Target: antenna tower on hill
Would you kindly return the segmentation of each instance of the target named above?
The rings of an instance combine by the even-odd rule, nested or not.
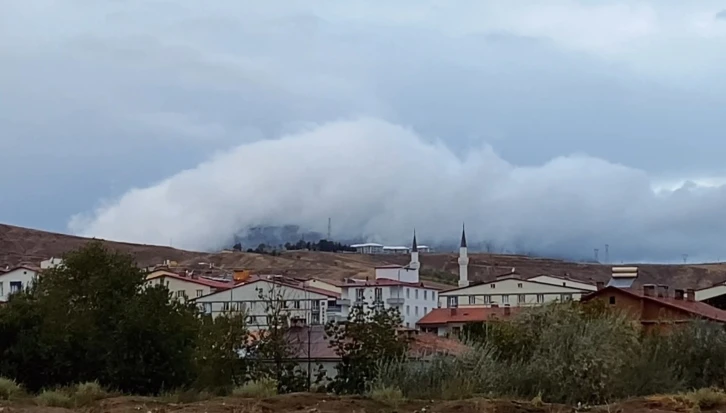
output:
[[[329,216],[328,220],[327,235],[327,239],[328,241],[332,241],[331,234],[331,219]]]

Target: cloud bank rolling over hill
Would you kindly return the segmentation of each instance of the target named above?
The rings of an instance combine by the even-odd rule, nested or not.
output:
[[[590,257],[594,249],[609,244],[612,259],[676,261],[686,252],[693,259],[719,259],[726,249],[720,235],[726,233],[722,212],[726,199],[726,191],[721,186],[707,187],[688,183],[674,190],[654,190],[648,175],[642,171],[579,154],[557,158],[538,166],[519,166],[508,163],[486,145],[466,152],[463,157],[457,156],[441,142],[425,140],[410,129],[373,118],[361,118],[323,124],[271,140],[243,144],[147,188],[136,188],[88,213],[75,216],[68,225],[75,234],[135,242],[165,244],[191,249],[213,249],[227,244],[234,234],[249,226],[299,224],[304,229],[325,232],[329,216],[333,223],[334,238],[363,236],[372,241],[406,243],[414,226],[425,242],[452,242],[458,239],[461,223],[465,221],[470,239],[493,242],[508,249],[549,254]]]

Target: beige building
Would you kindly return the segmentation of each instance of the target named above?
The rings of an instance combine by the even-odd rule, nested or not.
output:
[[[159,270],[151,273],[146,277],[146,285],[163,285],[167,287],[171,293],[173,298],[187,300],[200,297],[231,288],[235,284],[210,280],[202,277],[190,276],[183,276],[169,271]]]

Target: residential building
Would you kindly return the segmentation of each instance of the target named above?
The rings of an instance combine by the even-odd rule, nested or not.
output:
[[[419,278],[420,264],[416,236],[414,232],[410,263],[406,266],[391,265],[375,267],[375,280],[346,279],[341,285],[341,298],[339,302],[341,306],[341,317],[346,318],[354,306],[362,306],[366,308],[373,306],[379,306],[384,309],[393,307],[398,309],[401,316],[403,325],[407,327],[414,327],[419,319],[438,306],[437,298],[439,289],[421,282]]]
[[[16,293],[28,288],[36,279],[40,271],[39,268],[28,266],[17,266],[3,273],[0,273],[0,302],[6,302],[11,294]]]
[[[225,282],[217,281],[191,275],[187,276],[163,270],[158,270],[149,274],[146,279],[146,285],[165,285],[170,292],[173,298],[186,301],[195,298],[204,296],[218,291],[222,291],[231,288],[234,284],[231,282]]]
[[[439,308],[435,309],[417,322],[417,326],[420,330],[442,336],[459,335],[465,326],[471,324],[486,324],[492,321],[508,320],[512,315],[517,313],[523,307],[469,307],[455,308]]]
[[[305,286],[301,282],[281,276],[270,275],[253,277],[249,282],[238,284],[228,290],[212,293],[192,300],[199,305],[202,311],[215,317],[221,314],[238,312],[243,313],[248,317],[248,322],[252,330],[267,328],[270,307],[277,308],[291,320],[302,320],[307,325],[317,325],[326,323],[330,319],[340,319],[340,310],[336,303],[341,294],[318,288]]]
[[[365,243],[361,244],[354,244],[350,246],[355,249],[357,253],[364,254],[379,254],[383,253],[383,245],[375,243]]]
[[[627,289],[610,286],[590,294],[583,298],[584,303],[598,300],[609,306],[613,306],[622,310],[643,326],[645,330],[666,331],[675,325],[697,319],[702,319],[720,323],[726,323],[726,311],[695,300],[695,290],[686,290],[676,289],[673,295],[669,295],[669,287],[662,285],[658,286],[646,283],[641,289]]]
[[[588,283],[583,281],[575,280],[569,278],[543,274],[533,277],[526,279],[529,281],[542,283],[546,284],[562,286],[575,288],[588,291],[597,291],[597,284]]]
[[[40,265],[40,269],[42,270],[47,269],[54,268],[62,264],[63,263],[63,259],[55,257],[54,257],[49,258],[49,259],[41,261]]]
[[[339,284],[330,282],[315,278],[308,279],[302,280],[303,286],[326,290],[337,294],[341,294],[341,288]]]
[[[408,247],[400,246],[386,246],[382,247],[382,252],[386,254],[407,254],[411,251]]]

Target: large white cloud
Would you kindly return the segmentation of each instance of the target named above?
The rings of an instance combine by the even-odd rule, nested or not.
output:
[[[308,229],[324,231],[330,216],[336,238],[363,235],[374,241],[404,242],[415,226],[424,240],[443,242],[456,240],[461,222],[466,221],[471,241],[489,241],[513,249],[585,256],[609,242],[613,258],[677,260],[683,252],[694,258],[715,258],[724,248],[716,242],[726,228],[719,216],[726,203],[724,188],[683,187],[675,191],[655,192],[645,172],[582,155],[563,156],[540,166],[522,167],[505,162],[488,147],[470,151],[462,160],[439,142],[424,140],[407,128],[369,118],[334,122],[276,139],[241,145],[215,157],[193,169],[183,171],[155,185],[133,190],[89,215],[76,217],[71,225],[78,234],[127,241],[166,244],[171,238],[176,246],[195,249],[214,249],[241,229],[258,224],[278,225],[299,224]]]

